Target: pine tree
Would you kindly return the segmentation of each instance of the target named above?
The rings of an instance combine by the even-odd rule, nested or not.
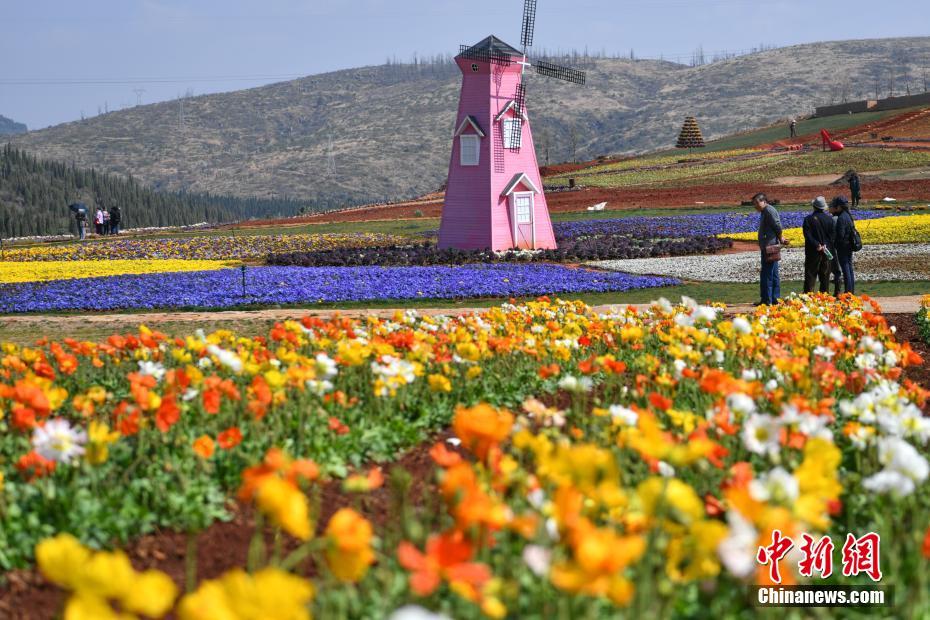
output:
[[[686,148],[690,149],[695,148],[703,148],[705,144],[702,134],[697,122],[696,118],[692,116],[688,116],[685,120],[677,141],[676,147],[681,149]]]
[[[0,147],[0,239],[15,236],[73,233],[76,229],[68,205],[74,202],[84,202],[92,210],[98,205],[109,207],[120,205],[123,227],[141,227],[161,225],[182,225],[203,222],[219,223],[245,219],[295,215],[300,208],[313,212],[337,206],[338,202],[312,203],[287,198],[263,199],[178,192],[159,192],[144,186],[134,179],[80,168],[71,163],[41,160],[7,144]]]

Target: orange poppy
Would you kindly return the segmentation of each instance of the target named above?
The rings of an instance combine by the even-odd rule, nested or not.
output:
[[[212,457],[215,449],[215,445],[213,439],[206,435],[202,435],[195,440],[193,444],[193,451],[199,456],[204,459],[208,459]]]
[[[445,443],[441,442],[437,442],[430,450],[430,456],[435,463],[441,467],[448,468],[458,464],[462,461],[461,455],[447,448]]]
[[[405,541],[398,546],[397,557],[401,566],[411,572],[409,581],[412,592],[420,596],[428,596],[436,590],[444,579],[461,587],[456,591],[471,593],[477,599],[477,591],[493,576],[487,565],[471,561],[474,551],[473,547],[460,531],[453,531],[440,535],[433,535],[428,539],[425,553],[420,552],[414,545]]]

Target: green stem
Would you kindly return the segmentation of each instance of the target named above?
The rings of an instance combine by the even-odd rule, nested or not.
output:
[[[198,553],[197,532],[187,532],[185,563],[185,584],[186,592],[192,592],[196,589],[197,581],[197,565],[198,561],[197,557]]]
[[[316,540],[312,540],[304,543],[292,552],[278,564],[279,568],[283,570],[288,571],[292,569],[303,561],[312,554],[316,550],[320,543]]]
[[[257,511],[255,519],[255,530],[249,545],[247,560],[247,570],[251,573],[258,569],[263,562],[264,550],[263,515]]]

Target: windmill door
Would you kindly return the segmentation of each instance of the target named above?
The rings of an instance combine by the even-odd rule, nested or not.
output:
[[[514,247],[521,249],[535,249],[534,201],[532,192],[518,192],[513,194],[513,215],[512,219],[514,227]]]

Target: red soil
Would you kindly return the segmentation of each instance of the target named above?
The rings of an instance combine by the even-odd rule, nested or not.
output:
[[[623,157],[617,158],[605,158],[586,162],[572,163],[564,163],[545,166],[540,167],[540,173],[542,177],[556,176],[582,170],[590,167],[597,166],[624,160],[629,158]]]
[[[923,365],[906,368],[905,377],[930,390],[930,346],[922,338],[918,329],[914,314],[885,314],[888,324],[896,327],[896,339],[902,343],[909,343],[912,349],[923,358]],[[924,413],[930,417],[930,399],[924,406]]]
[[[842,188],[834,188],[828,185],[790,186],[769,186],[744,183],[737,184],[698,186],[683,188],[656,188],[646,187],[624,188],[589,188],[572,191],[552,192],[546,194],[550,212],[570,212],[581,211],[600,202],[607,202],[607,209],[614,210],[653,208],[688,208],[729,205],[737,207],[758,191],[768,191],[770,198],[786,202],[804,202],[818,195],[839,194]],[[306,217],[250,222],[248,226],[291,225],[303,225],[317,223],[384,221],[402,219],[435,218],[441,215],[442,206],[441,197],[395,204],[366,207]],[[867,201],[877,201],[889,195],[901,201],[926,199],[930,194],[930,180],[913,181],[876,181],[863,186],[863,198]]]

